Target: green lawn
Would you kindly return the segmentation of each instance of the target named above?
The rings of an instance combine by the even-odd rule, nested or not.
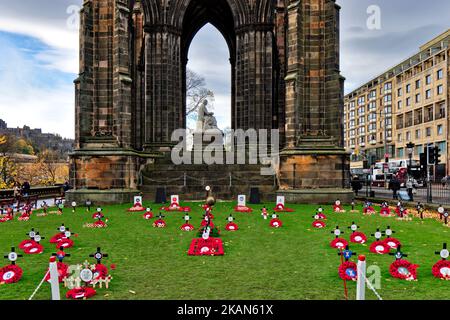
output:
[[[350,246],[359,254],[366,254],[368,265],[375,264],[381,268],[382,276],[380,294],[385,299],[444,299],[448,297],[450,283],[433,278],[430,267],[440,258],[433,253],[440,250],[443,242],[450,242],[449,229],[434,220],[402,222],[394,219],[351,213],[339,214],[331,213],[331,206],[325,207],[328,220],[326,230],[315,230],[311,226],[316,205],[289,205],[297,212],[280,214],[285,226],[274,231],[260,215],[261,205],[253,206],[253,214],[235,213],[240,230],[234,233],[225,231],[226,218],[232,211],[233,203],[218,203],[214,209],[215,223],[221,227],[225,250],[225,257],[191,257],[186,254],[195,232],[183,232],[178,229],[183,222],[183,213],[166,213],[167,229],[152,228],[152,221],[143,220],[141,213],[126,213],[127,205],[104,207],[104,213],[109,219],[109,227],[105,229],[85,229],[82,224],[92,221],[91,216],[80,209],[74,214],[67,208],[63,216],[34,217],[28,222],[17,221],[0,224],[0,253],[6,254],[13,244],[17,247],[31,227],[37,228],[46,239],[42,242],[46,251],[38,256],[25,256],[17,262],[25,271],[20,283],[0,286],[0,299],[27,299],[41,280],[48,265],[48,258],[56,248],[47,241],[57,232],[57,226],[63,223],[79,235],[75,239],[75,247],[67,250],[72,256],[65,259],[65,263],[74,264],[93,259],[88,257],[99,246],[110,255],[104,261],[105,265],[116,264],[116,270],[112,271],[113,279],[109,289],[99,289],[95,299],[272,299],[280,300],[293,299],[343,299],[343,284],[336,271],[340,263],[336,250],[329,247],[329,243],[333,236],[330,232],[338,225],[345,231],[344,238],[348,239],[349,233],[348,227],[354,220],[368,236],[368,244]],[[392,278],[389,273],[389,265],[395,259],[391,256],[379,256],[368,252],[369,245],[374,239],[371,235],[377,227],[384,228],[389,224],[395,232],[394,236],[401,241],[408,260],[419,265],[417,282],[407,282]],[[194,226],[199,227],[203,211],[198,203],[185,203],[193,208],[192,214]],[[45,283],[34,299],[50,299],[49,285]],[[355,296],[355,283],[349,283],[349,293],[352,300]],[[376,299],[375,295],[368,290],[366,299]],[[8,261],[4,259],[0,266],[6,265]],[[158,206],[152,205],[155,212]]]

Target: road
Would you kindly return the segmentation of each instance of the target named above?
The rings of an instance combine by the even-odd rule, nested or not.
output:
[[[445,188],[440,184],[433,184],[432,189],[432,193],[433,203],[437,204],[450,205],[450,188]],[[372,187],[372,191],[375,191],[375,198],[388,199],[390,200],[393,199],[392,190],[387,189],[378,187]],[[414,194],[414,201],[417,202],[427,203],[427,188],[418,188],[416,194]],[[360,196],[366,196],[366,189],[365,185],[360,192]],[[401,190],[406,192],[406,188],[402,188]]]

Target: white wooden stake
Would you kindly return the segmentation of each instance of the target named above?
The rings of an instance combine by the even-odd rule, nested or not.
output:
[[[357,287],[356,300],[365,300],[365,290],[366,270],[366,259],[364,255],[360,255],[358,258],[357,271]]]
[[[58,273],[57,266],[56,257],[52,256],[50,259],[49,267],[50,275],[50,280],[52,296],[52,300],[60,300],[60,296],[59,279],[58,280],[59,275]]]

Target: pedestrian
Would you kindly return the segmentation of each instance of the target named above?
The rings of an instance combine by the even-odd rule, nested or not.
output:
[[[406,183],[407,192],[410,199],[410,201],[414,201],[413,196],[413,191],[414,187],[413,180],[412,178],[408,178],[407,182]]]
[[[391,191],[392,189],[393,195],[393,199],[397,200],[398,198],[398,194],[396,193],[400,190],[401,186],[400,182],[397,178],[396,176],[393,176],[390,181],[388,186]]]
[[[362,184],[358,176],[355,175],[352,180],[351,183],[352,188],[355,194],[355,196],[358,196],[358,192],[362,189]]]
[[[18,183],[17,181],[14,185],[13,194],[14,200],[18,200],[18,198],[19,198],[21,194],[21,189],[19,181]]]
[[[22,193],[24,197],[27,197],[30,193],[31,186],[30,185],[28,181],[25,181],[22,186]]]

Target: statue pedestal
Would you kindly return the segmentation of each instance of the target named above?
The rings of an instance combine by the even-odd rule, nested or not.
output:
[[[339,199],[343,202],[351,202],[354,194],[350,188],[350,166],[349,155],[344,149],[324,143],[324,139],[309,139],[308,142],[299,147],[283,150],[280,154],[280,187],[276,194],[285,196],[287,201],[293,203],[307,203],[330,204]]]

